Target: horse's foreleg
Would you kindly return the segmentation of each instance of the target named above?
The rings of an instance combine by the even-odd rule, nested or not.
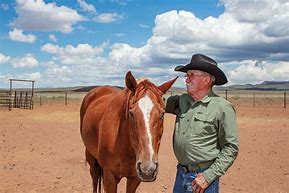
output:
[[[126,193],[135,193],[137,188],[139,185],[141,181],[140,182],[139,178],[135,177],[127,177]]]
[[[105,167],[103,171],[104,173],[104,182],[103,180],[104,188],[106,193],[117,193],[117,184],[119,183],[120,179],[116,179],[114,175],[112,173],[110,169],[105,169]]]

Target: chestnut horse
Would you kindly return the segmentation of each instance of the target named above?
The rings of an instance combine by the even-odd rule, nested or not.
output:
[[[129,70],[125,77],[126,87],[124,90],[115,87],[107,86],[99,87],[92,90],[84,97],[80,111],[80,131],[86,149],[85,152],[86,159],[90,166],[90,172],[93,183],[93,193],[101,192],[101,184],[103,184],[105,192],[112,193],[117,193],[117,185],[123,177],[127,177],[126,193],[135,193],[135,192],[141,181],[155,181],[158,169],[158,153],[163,130],[163,125],[164,105],[162,95],[170,88],[177,78],[167,82],[158,87],[149,81],[145,79],[137,83],[137,82]]]

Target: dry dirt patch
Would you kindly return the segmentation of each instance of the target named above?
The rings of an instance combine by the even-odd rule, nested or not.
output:
[[[84,155],[84,149],[79,132],[79,104],[71,104],[67,106],[61,105],[45,105],[32,110],[14,109],[10,112],[5,110],[0,110],[0,192],[35,192],[39,193],[54,192],[82,192],[80,193],[91,192],[91,181],[88,167],[85,166]],[[289,143],[288,139],[289,133],[289,108],[237,108],[238,122],[241,141],[240,153],[235,163],[221,180],[221,193],[249,193],[270,192],[289,193]],[[172,192],[173,182],[174,182],[176,161],[172,151],[172,139],[174,116],[166,114],[165,121],[165,128],[159,154],[160,168],[157,180],[152,183],[142,183],[138,190],[139,193],[151,193]],[[124,179],[120,185],[119,192],[124,192]]]

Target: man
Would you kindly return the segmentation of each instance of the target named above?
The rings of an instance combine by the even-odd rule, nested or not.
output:
[[[175,155],[178,161],[176,177],[173,192],[176,193],[187,193],[191,192],[198,193],[204,193],[219,192],[219,177],[223,175],[232,164],[237,156],[239,148],[239,141],[237,128],[235,111],[231,104],[223,98],[216,95],[212,90],[213,85],[222,85],[227,83],[227,78],[221,69],[217,67],[216,61],[202,54],[196,54],[192,56],[190,63],[184,66],[177,66],[174,71],[180,71],[185,73],[187,90],[187,94],[172,96],[166,100],[166,112],[176,114],[176,120],[173,141],[173,146]]]

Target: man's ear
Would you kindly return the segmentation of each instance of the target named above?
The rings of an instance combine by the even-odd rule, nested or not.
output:
[[[135,92],[137,83],[134,77],[131,72],[132,71],[128,71],[126,74],[125,80],[126,86],[127,88],[133,92]]]
[[[178,77],[175,78],[169,81],[162,84],[163,85],[158,86],[158,89],[164,94],[170,89],[168,88],[172,88],[170,87],[174,84]]]

